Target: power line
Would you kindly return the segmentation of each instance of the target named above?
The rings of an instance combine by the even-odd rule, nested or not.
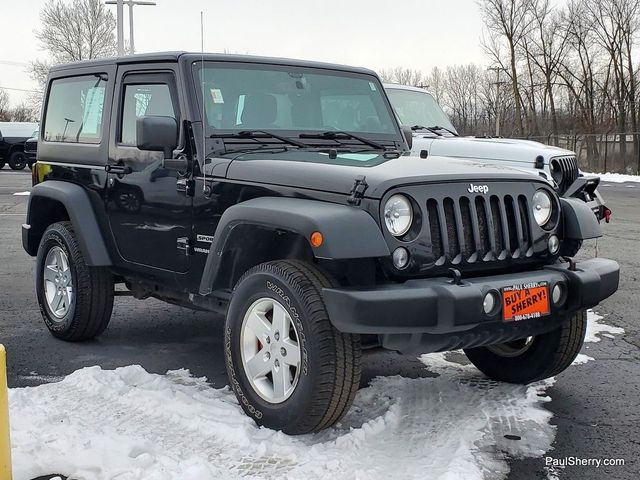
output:
[[[4,60],[0,60],[0,64],[8,65],[13,66],[25,67],[29,65],[29,64],[25,62],[11,61]]]
[[[6,87],[0,86],[0,89],[7,90],[24,92],[33,93],[43,93],[42,91],[38,90],[23,89],[19,88]]]

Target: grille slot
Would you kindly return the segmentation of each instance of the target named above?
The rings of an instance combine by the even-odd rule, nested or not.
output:
[[[578,178],[579,173],[578,169],[577,160],[575,156],[568,156],[564,157],[558,157],[551,160],[557,163],[562,173],[562,180],[559,185],[560,194],[564,194],[572,183]]]
[[[433,198],[427,200],[427,211],[433,254],[436,265],[468,263],[498,261],[513,258],[531,257],[533,250],[532,232],[530,225],[529,204],[525,195],[514,196],[510,195],[501,196],[493,195],[487,198],[483,196],[452,198],[448,196],[440,200]]]

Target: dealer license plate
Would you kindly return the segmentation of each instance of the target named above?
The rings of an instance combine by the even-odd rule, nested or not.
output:
[[[517,321],[537,318],[550,313],[549,294],[548,282],[533,282],[506,287],[502,289],[503,297],[503,319],[506,321]]]

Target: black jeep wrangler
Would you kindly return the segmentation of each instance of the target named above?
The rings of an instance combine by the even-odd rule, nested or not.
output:
[[[450,158],[409,156],[411,135],[400,128],[378,76],[370,70],[302,61],[212,54],[166,53],[85,62],[53,68],[47,82],[34,182],[22,238],[27,254],[37,256],[36,291],[44,322],[55,336],[72,342],[92,338],[103,332],[110,320],[116,284],[123,284],[135,298],[155,297],[178,305],[226,314],[225,353],[230,385],[244,410],[260,424],[292,434],[317,431],[335,424],[347,411],[359,386],[362,348],[379,347],[412,354],[463,348],[472,363],[492,379],[526,383],[552,376],[567,368],[580,350],[586,329],[585,310],[616,292],[620,272],[616,262],[600,258],[577,263],[561,256],[563,242],[599,237],[601,228],[587,205],[580,200],[558,197],[549,183],[528,173]]]

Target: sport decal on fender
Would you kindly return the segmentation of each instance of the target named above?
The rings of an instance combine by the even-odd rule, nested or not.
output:
[[[541,317],[550,313],[549,298],[549,290],[547,282],[535,282],[531,283],[510,286],[502,289],[503,297],[503,319],[506,321],[518,321]]]

